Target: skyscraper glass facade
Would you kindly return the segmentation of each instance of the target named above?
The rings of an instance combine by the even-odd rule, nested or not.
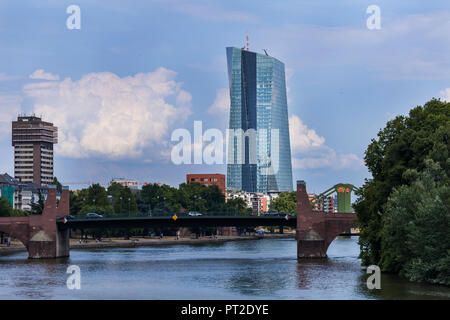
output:
[[[229,128],[232,133],[229,137],[228,145],[227,172],[227,187],[236,190],[241,190],[249,192],[292,191],[292,173],[285,79],[284,64],[278,60],[270,56],[232,47],[226,48],[231,102]]]

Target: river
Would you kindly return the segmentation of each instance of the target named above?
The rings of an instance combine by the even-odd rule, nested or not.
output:
[[[296,243],[294,239],[270,239],[229,242],[217,244],[180,245],[128,248],[113,248],[82,250],[71,250],[71,258],[50,260],[28,260],[25,252],[0,256],[0,299],[450,299],[450,288],[441,286],[412,283],[392,275],[381,275],[381,290],[368,290],[366,284],[367,275],[358,258],[359,249],[357,238],[337,238],[331,245],[328,251],[329,259],[298,262],[296,258]],[[69,276],[66,272],[68,265],[78,265],[81,271],[81,290],[69,290],[66,285],[66,281]]]

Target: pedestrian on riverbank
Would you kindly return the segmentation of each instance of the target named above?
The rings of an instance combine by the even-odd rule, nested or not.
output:
[[[8,248],[11,244],[11,237],[8,236],[6,239],[7,243]]]
[[[163,233],[161,231],[160,236],[160,240],[164,239],[163,238]]]

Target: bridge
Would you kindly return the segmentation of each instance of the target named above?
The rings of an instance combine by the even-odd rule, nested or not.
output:
[[[242,227],[246,228],[262,226],[281,226],[296,227],[296,218],[275,217],[259,216],[202,216],[198,217],[182,216],[175,219],[171,217],[129,217],[85,219],[78,219],[70,220],[65,223],[59,219],[57,225],[59,229],[63,229],[67,228],[72,229],[101,228],[136,228],[169,227],[173,228],[192,227],[200,226],[205,227]]]
[[[297,218],[288,218],[277,216],[219,216],[179,217],[175,218],[169,217],[127,217],[67,220],[62,218],[69,214],[69,191],[67,187],[63,187],[59,203],[57,203],[55,186],[50,186],[44,209],[42,214],[23,217],[12,217],[0,218],[0,230],[21,241],[27,249],[30,258],[49,258],[68,257],[70,252],[69,229],[96,228],[135,228],[158,227],[171,227],[176,228],[197,226],[212,227],[234,226],[243,227],[272,226],[283,226],[296,227],[297,232],[296,236],[298,250],[297,255],[299,259],[308,258],[325,258],[328,247],[335,238],[349,228],[356,225],[356,215],[352,213],[330,213],[313,211],[306,190],[306,183],[300,179],[297,183]]]

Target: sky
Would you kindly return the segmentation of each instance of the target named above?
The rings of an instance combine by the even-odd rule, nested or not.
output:
[[[450,3],[443,1],[402,0],[370,1],[361,0],[255,1],[199,1],[163,0],[146,1],[50,0],[46,1],[4,0],[0,4],[0,171],[13,175],[13,149],[11,145],[11,122],[20,113],[33,113],[58,126],[59,141],[55,148],[55,175],[62,182],[84,187],[81,183],[97,182],[106,184],[114,177],[135,179],[141,182],[160,182],[175,186],[185,181],[185,173],[227,173],[225,164],[174,164],[171,160],[171,133],[179,127],[193,132],[194,121],[202,121],[203,130],[216,128],[224,132],[228,125],[229,101],[225,47],[243,47],[248,31],[250,51],[263,53],[263,49],[285,63],[294,185],[296,180],[305,180],[309,192],[321,192],[340,182],[361,186],[370,175],[364,164],[364,151],[387,121],[435,98],[450,99]],[[380,7],[380,29],[369,29],[366,22],[372,14],[366,10],[371,4]],[[80,7],[80,29],[69,29],[66,24],[73,11],[66,12],[70,4]]]

